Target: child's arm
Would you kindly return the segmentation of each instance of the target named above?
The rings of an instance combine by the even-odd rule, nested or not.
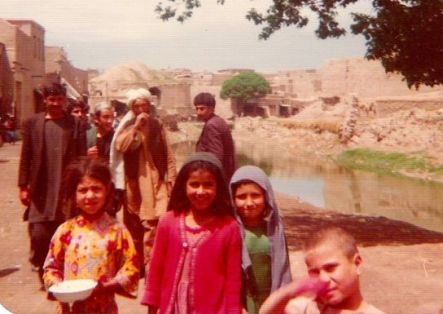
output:
[[[139,276],[139,261],[134,243],[128,230],[123,227],[119,232],[118,249],[121,253],[122,259],[121,264],[117,266],[119,270],[115,276],[106,282],[99,282],[96,288],[96,293],[116,292],[129,297],[136,297],[137,295]]]
[[[259,314],[278,314],[283,313],[287,305],[291,299],[299,297],[305,295],[311,295],[315,296],[325,290],[327,286],[327,282],[323,282],[316,278],[312,278],[308,277],[298,282],[292,282],[288,284],[273,292],[265,301],[259,311]]]
[[[113,279],[105,283],[99,282],[98,282],[92,294],[92,296],[103,294],[115,293],[121,291],[122,287],[117,281],[116,279]]]
[[[158,225],[151,257],[148,274],[145,287],[144,295],[141,301],[141,303],[155,309],[159,307],[160,303],[160,298],[162,291],[162,282],[163,276],[169,244],[169,228],[173,228],[175,227],[171,222],[169,212],[167,212],[160,220]]]
[[[70,230],[66,229],[61,229],[66,225],[62,225],[57,229],[50,242],[48,254],[45,261],[44,266],[44,270],[43,279],[46,289],[53,285],[64,280],[64,273],[65,251],[65,247],[63,243],[70,241]]]

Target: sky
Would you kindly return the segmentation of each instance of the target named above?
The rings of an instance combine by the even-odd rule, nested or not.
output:
[[[0,19],[32,19],[45,28],[45,46],[63,46],[71,62],[76,68],[105,70],[120,63],[141,62],[154,69],[188,68],[194,71],[214,71],[230,68],[247,68],[266,73],[297,69],[318,68],[329,60],[346,58],[363,57],[366,50],[363,37],[349,34],[339,39],[320,40],[315,37],[314,31],[316,24],[315,16],[311,17],[309,26],[301,29],[293,27],[282,29],[266,40],[259,40],[258,36],[261,28],[246,20],[245,16],[249,8],[254,7],[263,12],[269,4],[269,0],[226,0],[224,5],[218,5],[215,0],[202,0],[202,7],[196,10],[192,18],[182,24],[175,21],[164,22],[158,18],[154,10],[158,0],[0,0]],[[349,9],[366,12],[370,12],[370,2],[364,0]],[[344,12],[339,15],[339,20],[345,25],[349,25],[351,18]]]

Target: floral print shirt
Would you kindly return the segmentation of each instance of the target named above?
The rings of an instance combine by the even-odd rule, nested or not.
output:
[[[80,215],[65,222],[56,231],[51,241],[48,254],[44,266],[44,281],[46,288],[62,280],[82,279],[92,279],[104,283],[114,279],[119,283],[126,295],[135,297],[137,292],[139,276],[139,262],[133,241],[127,229],[114,218],[105,213],[97,219],[91,221]],[[103,294],[98,296],[91,297],[83,301],[75,302],[72,309],[73,313],[117,313],[117,306],[113,294]],[[58,312],[63,313],[66,306],[59,305]]]

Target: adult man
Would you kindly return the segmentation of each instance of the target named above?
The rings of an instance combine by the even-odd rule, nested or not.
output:
[[[215,114],[215,108],[216,102],[214,96],[208,93],[199,93],[194,99],[194,104],[198,118],[206,123],[205,124],[196,145],[196,151],[210,152],[214,154],[222,163],[227,180],[229,181],[233,174],[236,168],[235,153],[234,144],[230,129],[225,120]]]
[[[99,102],[94,109],[94,124],[87,131],[87,157],[100,158],[109,164],[111,145],[114,135],[114,130],[113,126],[114,122],[114,109],[111,104],[104,102]],[[115,217],[116,213],[119,211],[124,200],[124,190],[120,189],[117,189],[114,194],[114,200],[112,205],[108,208],[107,212],[111,215]]]
[[[66,112],[71,115],[75,116],[81,120],[87,120],[87,116],[89,108],[86,104],[86,103],[81,100],[76,99],[68,98],[68,104],[66,108]]]
[[[143,260],[142,265],[146,266],[149,261],[156,229],[160,215],[166,211],[169,194],[176,177],[176,161],[171,147],[168,142],[165,130],[161,122],[150,114],[152,96],[148,90],[140,88],[136,90],[130,90],[127,95],[129,111],[121,121],[115,133],[111,149],[111,168],[117,189],[126,189],[127,204],[124,209],[124,222],[133,237],[136,247]]]
[[[113,125],[114,121],[114,109],[110,104],[105,102],[101,102],[96,105],[94,111],[94,122],[95,126],[91,126],[91,127],[87,132],[87,155],[91,157],[98,157],[103,159],[109,163],[110,152],[110,148],[114,133]]]
[[[23,129],[23,139],[19,170],[18,185],[20,189],[20,199],[23,205],[27,206],[25,217],[29,222],[29,231],[31,246],[30,262],[37,268],[41,279],[42,273],[42,267],[47,254],[50,240],[58,225],[65,220],[59,204],[59,192],[61,184],[63,171],[69,162],[77,157],[86,153],[86,137],[79,120],[72,116],[65,114],[64,109],[66,102],[66,91],[62,85],[54,83],[52,86],[44,88],[44,101],[46,108],[46,112],[38,113],[25,121]]]

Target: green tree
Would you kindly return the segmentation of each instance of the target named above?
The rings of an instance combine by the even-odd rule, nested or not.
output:
[[[432,86],[443,83],[443,0],[371,0],[374,14],[351,13],[354,22],[351,26],[352,33],[364,35],[366,42],[367,49],[366,58],[380,61],[387,72],[401,73],[409,88],[424,85]],[[266,39],[283,27],[293,26],[301,28],[308,24],[308,11],[314,12],[318,19],[318,26],[315,32],[317,36],[322,39],[333,37],[337,38],[346,34],[346,30],[337,22],[336,17],[339,9],[360,1],[355,0],[273,0],[264,14],[251,7],[245,18],[262,27],[259,38]],[[201,6],[201,0],[166,0],[167,4],[158,3],[156,11],[163,20],[175,19],[182,22],[191,17],[193,10]],[[225,0],[216,0],[220,4],[224,4]]]
[[[248,71],[237,75],[223,83],[220,95],[221,99],[226,99],[231,98],[240,108],[234,109],[234,112],[241,112],[244,105],[259,98],[263,97],[267,94],[271,92],[271,88],[267,80],[262,76],[252,71]]]

